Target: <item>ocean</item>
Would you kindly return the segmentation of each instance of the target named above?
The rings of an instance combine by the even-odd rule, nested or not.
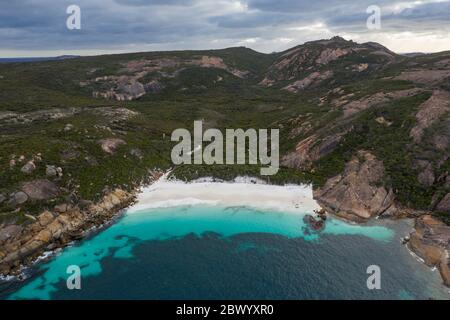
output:
[[[438,271],[430,269],[417,260],[401,243],[401,238],[409,234],[412,227],[411,221],[375,221],[365,225],[355,225],[331,218],[327,219],[326,228],[319,232],[312,230],[304,223],[302,214],[272,210],[259,210],[246,207],[235,207],[199,205],[185,205],[176,207],[145,209],[125,213],[116,223],[65,249],[52,259],[29,270],[29,278],[21,282],[7,282],[0,284],[0,299],[431,299],[448,299],[450,295],[442,284]],[[69,290],[66,284],[68,267],[74,265],[79,266],[81,271],[81,290]],[[367,286],[367,268],[372,265],[379,266],[381,271],[381,288],[370,290]]]

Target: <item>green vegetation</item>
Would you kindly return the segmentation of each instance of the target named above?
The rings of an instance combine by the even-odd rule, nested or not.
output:
[[[213,165],[209,166],[199,165],[184,165],[176,168],[171,174],[171,176],[183,181],[190,181],[204,177],[210,177],[226,181],[233,181],[236,177],[241,176],[255,177],[268,183],[277,185],[294,184],[308,184],[312,183],[312,178],[310,174],[306,172],[302,172],[294,169],[286,168],[281,168],[277,174],[273,176],[260,176],[260,168],[257,164],[253,166],[249,165],[242,165],[238,166],[232,165]]]
[[[129,189],[146,182],[152,169],[167,170],[172,167],[170,155],[173,144],[170,140],[171,132],[178,127],[192,129],[194,120],[204,120],[205,127],[222,129],[231,128],[280,128],[281,156],[294,150],[299,141],[314,134],[318,134],[318,141],[326,135],[339,133],[342,128],[352,127],[335,150],[312,165],[312,169],[307,172],[291,168],[281,168],[278,174],[269,178],[259,176],[259,166],[182,166],[174,168],[173,175],[185,181],[208,176],[230,181],[240,175],[255,176],[274,184],[297,183],[313,183],[316,187],[324,184],[327,179],[341,173],[346,163],[360,149],[371,151],[384,163],[386,170],[385,186],[392,187],[399,201],[415,208],[429,209],[433,195],[443,196],[447,191],[442,181],[428,188],[419,183],[413,161],[418,153],[429,155],[437,174],[441,175],[450,170],[448,161],[440,166],[436,164],[446,151],[435,150],[431,141],[436,133],[448,130],[448,123],[440,120],[426,131],[421,145],[414,144],[409,136],[418,106],[429,98],[430,94],[425,93],[370,108],[353,118],[341,124],[342,107],[337,107],[331,102],[341,94],[331,92],[339,87],[354,100],[381,92],[388,92],[426,86],[385,78],[399,73],[409,65],[403,57],[393,57],[397,61],[384,67],[388,58],[363,50],[318,67],[311,60],[303,65],[294,64],[290,70],[283,70],[293,76],[281,79],[270,88],[258,84],[269,74],[278,74],[272,67],[284,53],[265,55],[243,47],[222,50],[158,52],[99,56],[47,62],[0,64],[0,193],[8,198],[11,193],[19,190],[24,182],[44,178],[52,180],[62,189],[60,196],[47,202],[28,202],[18,208],[9,204],[7,200],[0,203],[0,224],[4,221],[26,221],[25,214],[34,214],[62,202],[76,202],[81,199],[95,201],[108,189],[120,187]],[[158,69],[148,73],[141,79],[144,84],[156,79],[165,87],[160,92],[147,94],[133,101],[118,101],[93,98],[93,90],[109,90],[111,84],[93,81],[96,77],[134,75],[125,68],[125,63],[145,59],[177,59],[192,60],[204,56],[221,57],[228,67],[248,71],[247,78],[240,78],[223,69],[185,65],[178,69],[169,64],[164,72],[175,76],[162,76]],[[296,94],[279,89],[316,71],[322,72],[329,69],[333,70],[333,77]],[[44,117],[33,121],[28,119],[31,112],[56,109],[77,108],[75,114],[54,119]],[[99,140],[116,137],[125,141],[112,155],[101,149]],[[21,173],[21,166],[40,153],[43,160],[36,162],[37,169],[30,174]],[[45,165],[54,165],[62,168],[63,176],[59,178],[46,178]],[[442,56],[417,57],[416,62],[429,66],[439,60]],[[136,116],[124,116],[109,112],[120,107],[135,112]],[[370,63],[367,70],[355,73],[354,66],[361,63]],[[437,86],[445,91],[449,84],[448,79]],[[323,46],[311,44],[310,50],[322,50]],[[374,119],[383,118],[391,125],[381,124]],[[18,113],[26,117],[11,116],[10,112]],[[14,155],[16,166],[9,166]],[[74,126],[71,130],[64,130],[67,124]],[[132,154],[137,148],[142,157]],[[17,161],[23,154],[25,161]]]
[[[430,97],[430,93],[424,93],[408,98],[404,98],[366,111],[353,122],[354,128],[344,139],[340,146],[331,154],[323,158],[317,165],[315,181],[318,185],[322,185],[330,177],[342,173],[345,163],[359,150],[365,150],[370,151],[383,161],[388,179],[385,182],[386,187],[392,187],[397,198],[400,202],[407,206],[423,209],[429,209],[432,197],[436,190],[421,185],[417,179],[418,171],[414,169],[412,164],[415,154],[415,150],[409,134],[416,121],[414,115],[419,105]],[[381,124],[374,120],[382,116],[391,125]]]

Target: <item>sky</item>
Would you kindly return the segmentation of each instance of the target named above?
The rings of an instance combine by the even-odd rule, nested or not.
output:
[[[165,50],[210,49],[243,46],[262,52],[279,52],[308,41],[329,38],[337,35],[359,42],[376,41],[398,53],[421,52],[434,52],[450,50],[450,0],[300,0],[0,0],[0,57],[18,57],[55,56],[67,54],[92,55],[112,53]],[[66,21],[70,17],[66,9],[71,5],[77,5],[80,9],[81,29],[68,30]],[[372,5],[381,9],[380,28],[367,28],[367,20],[375,12],[366,10]]]

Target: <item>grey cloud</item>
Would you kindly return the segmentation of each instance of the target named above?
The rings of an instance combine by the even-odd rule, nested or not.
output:
[[[114,0],[114,2],[115,2],[122,5],[131,6],[152,6],[156,5],[171,6],[175,5],[182,6],[189,6],[196,2],[193,0]]]
[[[46,50],[109,49],[134,50],[151,45],[167,45],[167,48],[192,49],[211,46],[215,43],[227,45],[241,45],[248,38],[260,38],[266,45],[255,46],[269,52],[278,48],[270,43],[275,43],[281,38],[288,38],[299,42],[341,33],[350,34],[369,34],[365,25],[368,15],[365,11],[369,5],[391,6],[406,0],[314,0],[240,0],[246,7],[237,8],[237,0],[79,0],[75,1],[82,8],[82,30],[70,31],[65,28],[67,6],[75,2],[72,0],[14,0],[2,5],[0,13],[0,37],[1,49],[20,50]],[[383,32],[442,32],[450,29],[450,3],[425,3],[410,9],[406,9],[398,13],[387,12],[383,16]],[[292,27],[318,24],[322,22],[328,31],[302,30],[291,32]]]

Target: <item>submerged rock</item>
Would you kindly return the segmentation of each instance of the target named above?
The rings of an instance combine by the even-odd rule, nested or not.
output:
[[[317,232],[318,232],[322,231],[325,227],[325,220],[321,218],[317,219],[315,218],[311,215],[305,215],[303,219],[304,223],[308,226],[313,230]]]

